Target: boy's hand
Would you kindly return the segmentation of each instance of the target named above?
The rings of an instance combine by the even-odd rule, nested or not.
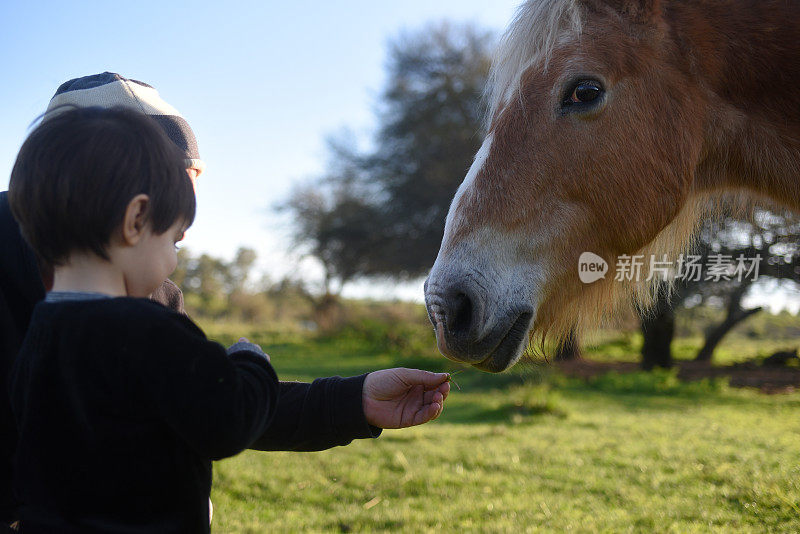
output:
[[[245,348],[251,350],[260,354],[265,357],[268,362],[270,362],[270,356],[263,351],[260,346],[252,343],[245,337],[240,337],[237,343],[228,348],[228,353],[230,354],[232,349],[240,349]],[[250,345],[249,348],[238,344],[245,344]]]
[[[362,398],[364,412],[368,423],[379,428],[403,428],[422,424],[437,418],[442,411],[444,402],[450,390],[447,373],[435,373],[414,369],[396,368],[369,373],[364,382]]]

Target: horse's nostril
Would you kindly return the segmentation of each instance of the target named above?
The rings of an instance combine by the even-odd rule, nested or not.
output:
[[[471,298],[466,293],[458,292],[454,296],[450,304],[450,312],[448,315],[448,328],[451,334],[458,337],[462,337],[468,334],[471,330],[473,318],[473,303]]]

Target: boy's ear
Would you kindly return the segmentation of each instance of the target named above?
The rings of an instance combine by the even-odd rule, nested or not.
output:
[[[126,209],[122,227],[122,240],[124,244],[132,246],[137,244],[144,234],[146,217],[149,201],[148,195],[144,194],[137,194],[129,203]]]

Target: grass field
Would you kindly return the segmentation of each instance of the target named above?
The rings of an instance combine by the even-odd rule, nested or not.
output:
[[[560,532],[800,532],[800,393],[768,396],[750,390],[735,390],[718,381],[681,384],[671,372],[607,375],[585,382],[559,376],[546,366],[526,365],[512,374],[489,375],[467,370],[456,377],[462,391],[454,390],[439,421],[413,429],[385,431],[378,440],[362,440],[349,446],[317,453],[246,453],[216,464],[212,499],[215,505],[214,532],[342,532],[375,531]],[[281,378],[306,380],[334,374],[349,375],[396,365],[442,370],[456,369],[432,350],[418,351],[351,337],[323,340],[284,337],[204,324],[211,337],[230,342],[235,331],[265,345]]]

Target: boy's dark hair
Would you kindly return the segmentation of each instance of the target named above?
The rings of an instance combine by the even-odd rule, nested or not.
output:
[[[168,138],[156,122],[142,113],[121,108],[86,107],[69,109],[47,119],[34,130],[22,145],[11,174],[8,194],[9,204],[25,238],[44,262],[56,266],[62,264],[72,251],[90,251],[108,260],[106,249],[115,231],[121,228],[127,205],[138,193],[150,196],[145,220],[156,234],[161,234],[181,219],[188,227],[195,217],[195,194],[184,164],[185,156]]]

